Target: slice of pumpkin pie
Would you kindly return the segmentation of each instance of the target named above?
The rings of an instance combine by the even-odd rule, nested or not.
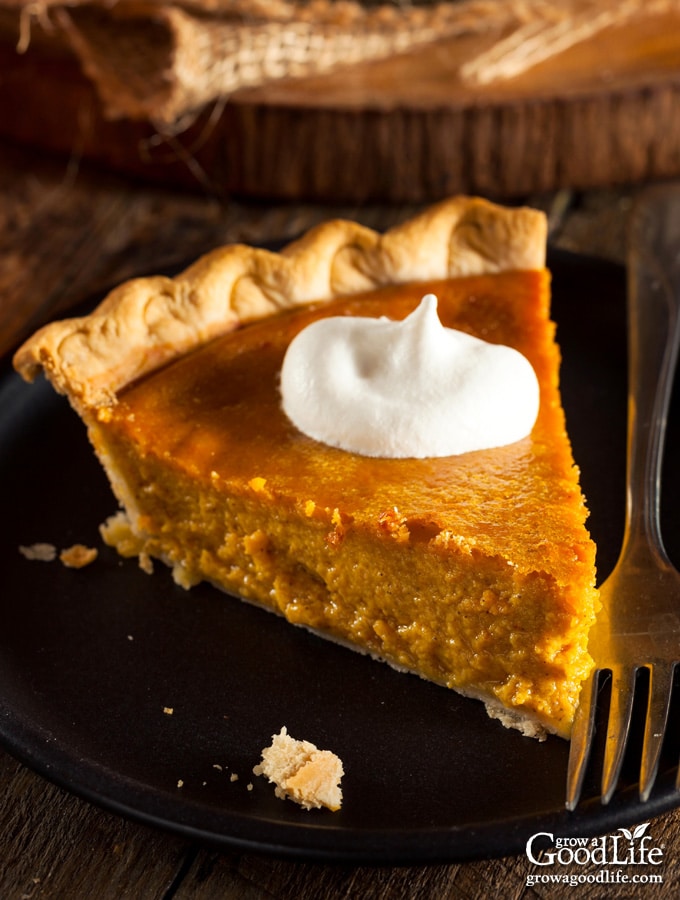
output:
[[[550,317],[549,275],[545,268],[546,223],[543,214],[464,197],[447,200],[382,235],[348,220],[324,223],[279,253],[238,245],[212,251],[178,276],[135,279],[114,290],[90,316],[48,324],[17,351],[14,366],[30,381],[41,369],[80,414],[122,509],[103,526],[104,538],[123,554],[164,561],[187,589],[203,579],[305,627],[486,703],[489,713],[535,737],[550,731],[568,738],[581,683],[591,666],[586,639],[596,611],[594,546],[585,528],[586,512],[558,395],[559,354]]]

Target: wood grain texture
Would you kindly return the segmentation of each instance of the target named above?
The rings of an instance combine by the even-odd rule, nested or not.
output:
[[[459,64],[480,50],[480,37],[443,40],[417,51],[315,77],[282,80],[262,88],[242,90],[204,112],[186,131],[159,131],[149,123],[104,119],[98,98],[73,59],[44,39],[33,42],[26,53],[18,56],[7,25],[0,46],[0,105],[8,111],[0,119],[0,133],[25,143],[100,162],[111,169],[155,181],[223,195],[332,202],[428,202],[459,191],[506,198],[563,188],[589,189],[680,175],[680,13],[650,19],[643,24],[613,27],[514,78],[476,87],[460,81]]]
[[[101,900],[117,900],[122,897],[163,898],[180,873],[187,849],[182,841],[139,826],[97,809],[37,777],[3,753],[0,759],[0,789],[2,793],[0,808],[0,896],[9,900],[27,900],[31,898],[97,898]]]

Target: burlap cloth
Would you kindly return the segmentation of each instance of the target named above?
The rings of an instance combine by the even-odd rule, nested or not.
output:
[[[475,83],[510,76],[620,19],[678,5],[680,0],[442,0],[392,0],[136,0],[0,0],[0,7],[17,11],[17,51],[26,51],[36,28],[59,35],[76,55],[86,76],[95,84],[106,117],[149,120],[162,130],[180,130],[206,105],[229,97],[236,90],[281,78],[307,75],[407,51],[429,42],[458,35],[487,34],[495,37],[488,50],[476,59],[462,61],[461,76]]]

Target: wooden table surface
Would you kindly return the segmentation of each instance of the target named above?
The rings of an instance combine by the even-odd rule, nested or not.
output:
[[[11,900],[34,898],[120,898],[182,900],[281,898],[368,898],[587,897],[672,897],[680,895],[680,810],[654,819],[648,829],[655,846],[663,847],[662,883],[632,886],[592,884],[527,884],[528,876],[547,873],[595,878],[602,867],[595,864],[537,868],[524,856],[460,864],[381,868],[310,864],[237,851],[217,851],[123,819],[99,809],[40,778],[0,750],[0,899]],[[382,229],[416,211],[410,206],[325,206],[306,203],[273,204],[223,200],[148,187],[88,169],[77,160],[52,160],[0,143],[0,346],[3,356],[31,329],[84,299],[134,274],[158,270],[188,259],[217,244],[238,240],[258,242],[291,238],[318,221],[340,214]],[[527,199],[549,211],[552,242],[561,247],[619,261],[624,259],[625,220],[634,189],[575,195],[569,192]]]

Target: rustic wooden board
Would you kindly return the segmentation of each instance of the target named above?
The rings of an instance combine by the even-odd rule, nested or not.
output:
[[[507,198],[566,187],[591,188],[680,175],[680,13],[651,19],[641,25],[612,28],[511,80],[472,88],[458,78],[458,63],[480,49],[479,39],[447,40],[405,55],[312,78],[284,81],[234,94],[225,105],[206,111],[185,133],[160,136],[150,124],[104,120],[95,93],[72,58],[38,45],[19,57],[11,43],[0,44],[0,109],[0,133],[19,141],[102,162],[113,169],[151,180],[251,197],[361,202],[367,199],[423,203],[460,190]]]

